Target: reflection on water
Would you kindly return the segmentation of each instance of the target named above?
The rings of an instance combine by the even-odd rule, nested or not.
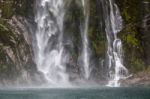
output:
[[[18,89],[14,90],[1,90],[0,93],[0,99],[150,99],[150,88],[96,88],[98,89],[86,88],[88,89],[84,88],[84,89],[79,88],[77,89],[28,89],[22,90]]]

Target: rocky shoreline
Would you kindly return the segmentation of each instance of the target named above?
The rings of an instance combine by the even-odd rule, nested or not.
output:
[[[130,87],[139,87],[140,86],[145,87],[150,86],[150,72],[146,71],[142,71],[144,72],[140,72],[136,74],[134,74],[128,78],[124,80],[121,80],[121,85],[127,87],[125,86]]]

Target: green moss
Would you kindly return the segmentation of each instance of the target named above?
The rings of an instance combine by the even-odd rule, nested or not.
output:
[[[2,13],[2,18],[6,19],[10,19],[13,15],[20,15],[25,17],[29,17],[31,14],[33,17],[33,4],[34,0],[3,0],[5,1],[0,1],[0,10],[2,11],[1,15]]]
[[[145,66],[143,61],[139,59],[133,59],[135,58],[131,59],[131,64],[130,71],[135,72],[144,71],[145,70]]]
[[[91,47],[96,56],[103,58],[105,57],[105,53],[106,45],[105,47],[106,41],[106,36],[104,32],[103,33],[103,29],[101,25],[101,24],[98,23],[100,22],[104,19],[103,18],[99,10],[99,8],[97,4],[97,1],[95,0],[90,0],[90,5],[89,10],[90,8],[90,13],[89,28],[88,34],[89,40],[90,42],[92,47]]]
[[[124,20],[124,29],[120,32],[119,36],[122,40],[123,42],[123,46],[125,57],[125,64],[129,71],[133,72],[137,72],[145,70],[146,66],[145,66],[144,49],[145,51],[143,44],[142,34],[139,28],[142,25],[140,24],[142,19],[141,20],[142,9],[141,5],[143,4],[143,1],[139,0],[117,0],[117,2],[121,11],[122,16]]]
[[[124,9],[123,13],[125,18],[125,21],[129,22],[127,21],[131,20],[132,17],[128,14],[127,9]]]
[[[121,12],[122,15],[124,20],[125,20],[125,24],[126,22],[127,24],[133,22],[131,23],[135,22],[135,23],[140,21],[140,11],[138,11],[142,8],[140,8],[141,0],[118,0],[118,5],[120,6]]]
[[[144,56],[143,50],[144,51],[143,47],[141,43],[141,38],[140,34],[137,30],[137,29],[136,25],[132,24],[128,24],[130,25],[126,25],[126,27],[121,32],[120,36],[123,42],[123,46],[125,55],[125,59],[126,65],[130,71],[135,72],[137,72],[141,70],[141,71],[145,69],[144,60],[143,56]]]
[[[130,45],[137,46],[138,45],[138,41],[135,37],[135,35],[132,35],[128,34],[126,38],[128,44]]]
[[[137,31],[135,26],[133,25],[127,25],[125,29],[121,32],[124,32],[120,35],[122,35],[122,38],[125,44],[130,47],[139,47],[140,45],[140,40],[139,42],[138,38],[137,34],[138,36],[138,31]]]
[[[13,14],[13,6],[12,2],[7,1],[7,2],[0,3],[0,8],[2,11],[2,17],[5,18],[10,18]]]

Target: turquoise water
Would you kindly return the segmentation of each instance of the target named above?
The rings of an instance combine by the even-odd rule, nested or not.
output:
[[[78,89],[80,88],[76,89],[15,89],[7,90],[9,89],[1,90],[0,91],[0,99],[150,99],[150,88],[94,88],[96,89],[88,88],[82,88]]]

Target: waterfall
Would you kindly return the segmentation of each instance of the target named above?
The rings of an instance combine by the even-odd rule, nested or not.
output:
[[[120,32],[122,30],[123,26],[122,22],[122,18],[119,11],[118,7],[115,3],[114,0],[105,0],[107,1],[102,0],[104,18],[105,22],[105,26],[106,26],[105,30],[107,38],[108,45],[106,46],[108,46],[107,51],[107,63],[109,75],[109,81],[108,86],[113,86],[115,87],[120,86],[119,80],[125,78],[128,72],[128,71],[123,64],[123,60],[122,56],[123,54],[122,49],[122,45],[121,38],[120,40],[117,36],[118,32]]]
[[[65,41],[64,28],[65,24],[64,20],[68,20],[64,18],[64,17],[66,10],[64,6],[65,6],[65,1],[63,0],[36,0],[35,7],[35,14],[36,30],[34,34],[35,38],[35,40],[33,43],[34,52],[35,56],[35,60],[37,67],[38,71],[42,74],[43,74],[44,78],[48,84],[53,85],[65,85],[70,84],[71,78],[71,72],[70,68],[73,69],[70,64],[70,60],[68,56],[71,55],[65,45]],[[103,9],[103,19],[104,17],[105,30],[107,38],[107,45],[108,43],[107,52],[106,65],[109,77],[109,81],[108,86],[118,86],[120,85],[119,80],[125,78],[128,72],[128,71],[123,64],[122,41],[117,37],[118,31],[119,33],[122,29],[123,25],[122,23],[122,19],[118,8],[114,1],[115,0],[101,0]],[[89,28],[89,19],[90,15],[89,0],[81,0],[82,9],[81,9],[83,13],[83,19],[82,17],[80,21],[81,29],[80,27],[82,45],[81,50],[82,48],[81,55],[78,56],[81,62],[82,60],[81,64],[76,64],[82,67],[78,67],[84,69],[79,70],[78,75],[82,75],[84,76],[83,80],[90,80],[92,66],[90,66],[91,50],[89,46],[88,32]],[[73,82],[77,79],[72,79]],[[67,37],[71,37],[68,34]],[[73,45],[67,45],[70,46],[75,46]],[[81,78],[79,77],[79,79],[83,79]],[[99,73],[94,73],[97,74]]]
[[[37,27],[35,35],[36,39],[36,43],[34,43],[36,47],[34,50],[35,54],[35,60],[37,67],[38,71],[42,73],[47,82],[53,85],[68,83],[68,76],[66,72],[65,61],[66,63],[66,57],[67,57],[64,52],[65,52],[63,46],[63,24],[65,11],[64,6],[64,0],[36,0],[35,15],[35,21],[37,25]]]
[[[89,21],[89,13],[88,9],[89,11],[88,6],[88,0],[82,0],[83,11],[84,15],[84,24],[81,30],[82,34],[83,32],[82,38],[83,46],[82,57],[84,72],[84,77],[85,79],[89,79],[90,75],[90,70],[91,72],[90,68],[89,63],[90,54],[89,56],[89,44],[87,43],[89,43],[88,39],[87,35],[88,37],[88,33]]]

